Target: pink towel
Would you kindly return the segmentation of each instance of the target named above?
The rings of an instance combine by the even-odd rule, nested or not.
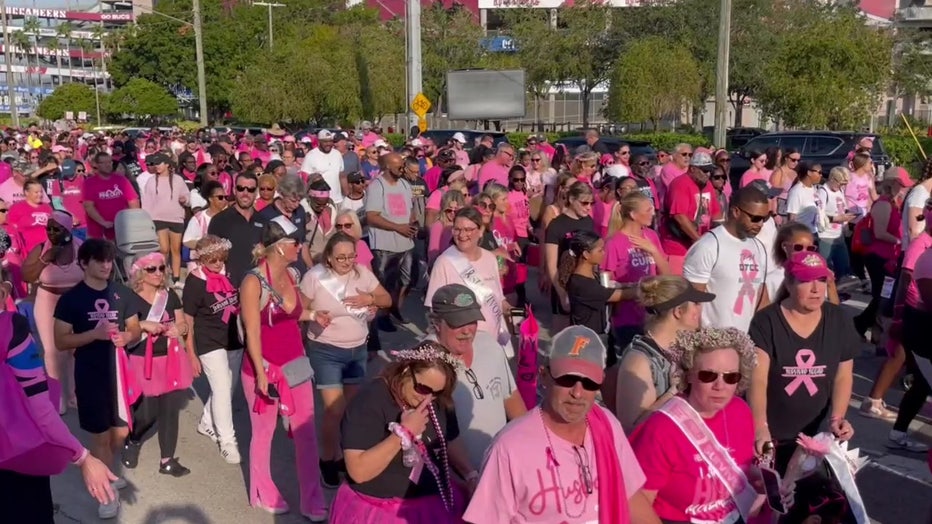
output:
[[[613,428],[604,411],[597,406],[593,406],[587,418],[593,441],[599,482],[599,522],[621,524],[630,524],[630,515],[626,490],[619,456],[615,447]]]

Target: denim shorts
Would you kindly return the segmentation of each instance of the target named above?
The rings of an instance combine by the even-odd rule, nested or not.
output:
[[[317,389],[323,389],[338,388],[344,385],[353,385],[362,383],[366,375],[367,351],[366,344],[347,349],[314,341],[308,341],[308,356],[315,374],[315,384]]]

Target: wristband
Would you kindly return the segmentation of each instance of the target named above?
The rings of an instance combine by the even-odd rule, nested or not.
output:
[[[400,424],[392,421],[388,426],[389,431],[396,435],[401,441],[401,446],[403,450],[409,450],[413,445],[414,438],[410,431],[409,431]]]
[[[73,461],[74,466],[80,467],[84,464],[89,454],[89,449],[83,448],[81,452],[79,457]]]

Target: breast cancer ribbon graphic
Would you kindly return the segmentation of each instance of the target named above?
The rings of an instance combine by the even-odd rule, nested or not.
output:
[[[104,299],[97,299],[94,303],[94,307],[98,317],[98,326],[109,321],[108,317],[109,311],[109,304],[108,300]]]
[[[224,307],[222,315],[222,320],[224,324],[229,324],[232,315],[238,312],[238,307],[234,305],[231,305],[226,294],[222,293],[214,293],[214,298],[219,302],[227,300],[227,305]]]
[[[788,395],[792,396],[801,385],[805,385],[806,389],[812,397],[818,392],[818,388],[809,372],[815,367],[816,357],[813,351],[808,349],[801,349],[796,353],[795,360],[797,367],[787,369],[793,369],[799,374],[795,375],[790,375],[785,372],[784,376],[794,376],[793,380],[785,387],[785,391]]]
[[[739,267],[741,284],[734,306],[733,311],[736,315],[741,315],[743,311],[744,303],[747,298],[753,306],[756,290],[754,286],[754,281],[757,277],[758,273],[758,266],[754,257],[750,250],[745,249],[741,251]]]

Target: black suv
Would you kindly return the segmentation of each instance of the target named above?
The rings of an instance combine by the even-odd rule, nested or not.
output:
[[[822,131],[787,131],[768,133],[755,137],[731,157],[730,181],[736,188],[742,174],[750,168],[749,152],[753,150],[762,153],[767,149],[775,146],[784,151],[788,148],[793,148],[801,153],[802,160],[815,164],[820,164],[825,177],[835,166],[847,166],[847,155],[855,149],[860,139],[866,136],[875,136],[874,144],[871,155],[875,164],[889,169],[891,162],[883,147],[882,139],[876,135],[865,133]]]
[[[656,150],[651,146],[650,142],[639,140],[626,140],[622,137],[608,136],[601,136],[600,141],[605,144],[609,152],[613,154],[618,151],[623,143],[628,144],[631,150],[632,158],[641,155],[647,156],[652,162],[656,157]],[[578,149],[582,146],[587,145],[584,136],[579,136],[575,137],[567,137],[556,140],[554,144],[562,144],[566,146],[571,156],[575,155]]]
[[[455,133],[462,133],[467,141],[463,148],[468,151],[474,148],[477,140],[484,135],[489,135],[493,137],[494,145],[497,146],[502,143],[508,143],[507,134],[503,132],[479,130],[448,129],[446,130],[428,130],[421,133],[421,136],[428,138],[433,141],[437,147],[443,147],[447,142],[452,139]]]

